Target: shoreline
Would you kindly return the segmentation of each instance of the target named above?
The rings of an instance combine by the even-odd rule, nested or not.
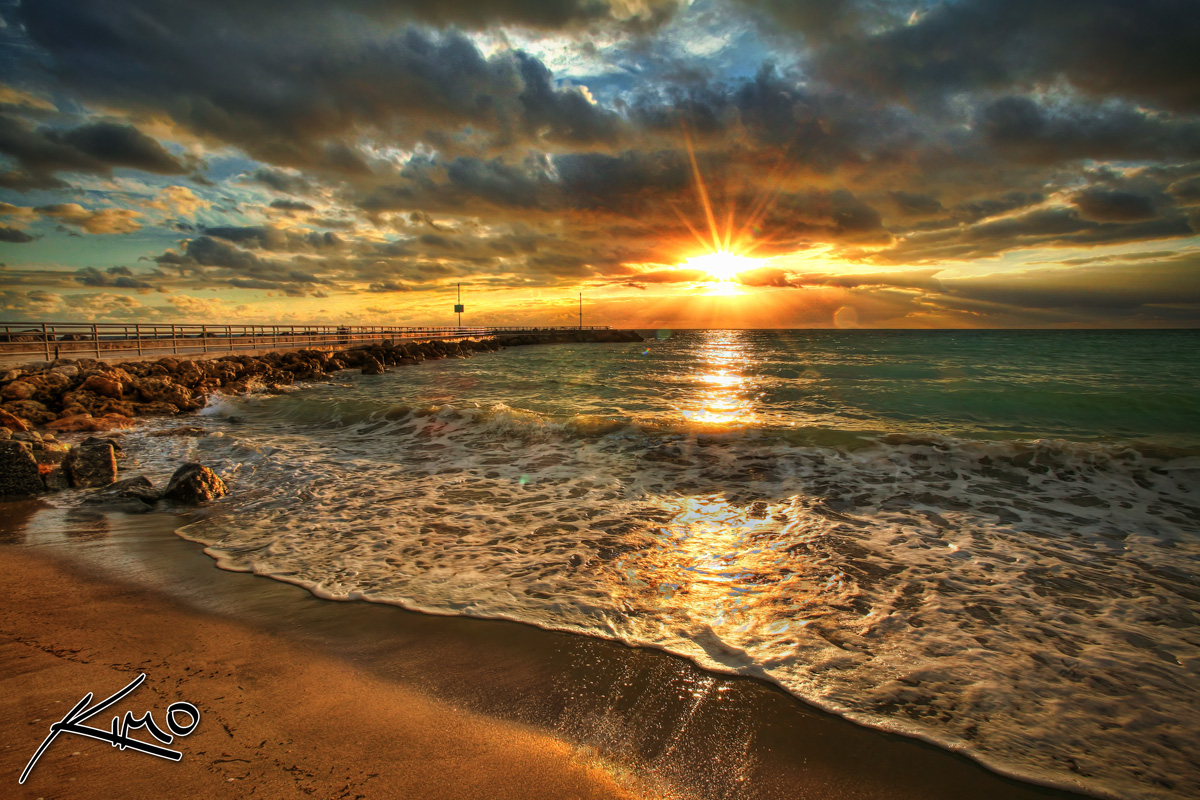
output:
[[[290,738],[321,770],[294,764],[312,774],[329,770],[319,744],[327,692],[345,697],[340,725],[369,724],[378,693],[421,705],[422,715],[406,717],[343,760],[345,768],[383,775],[396,754],[383,743],[443,727],[442,714],[467,714],[459,723],[492,746],[515,747],[513,769],[501,776],[469,752],[447,756],[426,750],[421,765],[436,773],[439,759],[489,775],[488,793],[501,797],[505,779],[523,796],[613,796],[656,796],[659,790],[695,797],[950,798],[1070,798],[1076,795],[1004,778],[963,757],[916,740],[872,730],[806,706],[781,690],[754,680],[711,673],[670,654],[509,622],[423,615],[385,604],[328,602],[290,584],[219,570],[199,546],[174,534],[181,518],[159,513],[133,517],[118,513],[79,515],[30,501],[9,505],[0,535],[0,562],[14,574],[27,575],[2,617],[8,645],[37,641],[52,664],[15,673],[10,657],[3,679],[7,694],[5,769],[19,773],[44,734],[33,708],[48,688],[82,681],[77,654],[107,653],[108,669],[88,668],[88,676],[122,672],[76,691],[49,689],[67,705],[90,690],[104,697],[135,676],[117,668],[151,661],[147,684],[176,681],[177,699],[212,702],[212,715],[183,746],[190,755],[216,727],[224,753],[279,712],[280,695],[262,691],[233,708],[220,695],[231,674],[308,686],[315,674],[338,676],[289,710],[299,734]],[[74,751],[90,752],[89,764],[105,761],[122,780],[131,760],[159,761],[78,739],[52,748],[63,764]],[[237,664],[236,673],[208,675],[173,647],[197,631],[206,662]],[[256,751],[246,761],[283,791],[281,754]],[[182,764],[152,764],[163,780],[182,778]],[[241,796],[237,777],[212,789],[218,796]],[[90,789],[72,785],[73,796],[97,796],[107,788],[93,783]],[[36,770],[67,776],[45,757]],[[467,796],[467,792],[431,793],[423,789],[412,796]],[[213,721],[219,715],[233,732],[227,736]],[[141,692],[142,714],[151,696],[144,686]],[[530,785],[525,766],[541,776]],[[82,628],[75,609],[91,623]]]

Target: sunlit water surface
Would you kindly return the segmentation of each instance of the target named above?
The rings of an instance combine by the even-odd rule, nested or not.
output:
[[[1121,797],[1199,796],[1200,678],[1200,337],[1191,332],[705,332],[659,333],[644,344],[588,344],[519,348],[466,360],[430,362],[376,377],[341,372],[332,384],[217,401],[198,421],[210,433],[199,438],[137,436],[129,445],[140,467],[157,479],[183,458],[206,462],[224,475],[233,493],[212,515],[184,529],[227,569],[248,570],[305,586],[320,597],[382,601],[432,613],[504,618],[669,650],[709,668],[763,677],[805,700],[863,723],[916,736],[963,752],[1010,774]]]

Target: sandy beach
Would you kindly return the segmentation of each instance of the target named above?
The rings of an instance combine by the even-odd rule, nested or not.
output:
[[[665,654],[508,623],[426,616],[375,604],[324,602],[295,587],[243,574],[221,572],[192,544],[171,533],[181,519],[167,515],[82,515],[25,501],[5,504],[0,562],[11,580],[10,597],[0,614],[4,780],[17,797],[230,797],[597,798],[606,797],[1020,798],[1069,796],[1004,779],[941,749],[863,728],[821,713],[755,681],[712,675]],[[111,711],[152,712],[161,727],[169,704],[186,700],[201,710],[196,732],[175,741],[184,757],[177,763],[65,734],[48,749],[22,787],[16,778],[49,730],[87,691],[106,698],[143,673],[147,682]],[[720,699],[698,708],[686,690],[699,684]],[[106,728],[108,713],[89,722]]]
[[[155,594],[92,579],[50,560],[4,548],[4,566],[24,587],[0,612],[4,633],[0,662],[4,699],[3,770],[11,797],[396,797],[632,798],[608,773],[575,759],[565,744],[520,726],[480,717],[328,658],[317,657],[296,644],[220,619],[199,615]],[[17,787],[16,778],[52,723],[89,691],[105,698],[144,671],[148,682],[112,711],[152,711],[162,727],[166,705],[183,699],[202,710],[197,731],[179,743],[185,757],[177,763],[132,752],[117,752],[105,743],[64,735],[41,758],[24,786]],[[106,716],[90,723],[104,728]]]

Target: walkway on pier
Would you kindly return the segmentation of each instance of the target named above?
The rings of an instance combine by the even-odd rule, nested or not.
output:
[[[93,358],[112,362],[153,359],[177,355],[203,359],[231,353],[250,354],[306,348],[344,347],[399,340],[459,339],[521,333],[610,330],[610,326],[510,327],[419,327],[395,326],[146,324],[19,322],[0,322],[0,366],[11,367],[39,360],[51,361],[57,358]]]

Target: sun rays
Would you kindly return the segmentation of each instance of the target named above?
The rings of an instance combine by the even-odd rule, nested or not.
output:
[[[701,270],[707,275],[710,282],[723,283],[735,282],[737,274],[762,267],[768,260],[750,255],[768,241],[757,236],[762,222],[774,199],[774,193],[767,191],[758,196],[738,226],[735,200],[730,200],[723,219],[719,221],[696,156],[694,143],[689,132],[685,128],[684,135],[691,172],[698,200],[704,215],[707,231],[707,236],[673,203],[673,210],[698,243],[706,252],[702,255],[686,257],[685,261],[687,268]]]

